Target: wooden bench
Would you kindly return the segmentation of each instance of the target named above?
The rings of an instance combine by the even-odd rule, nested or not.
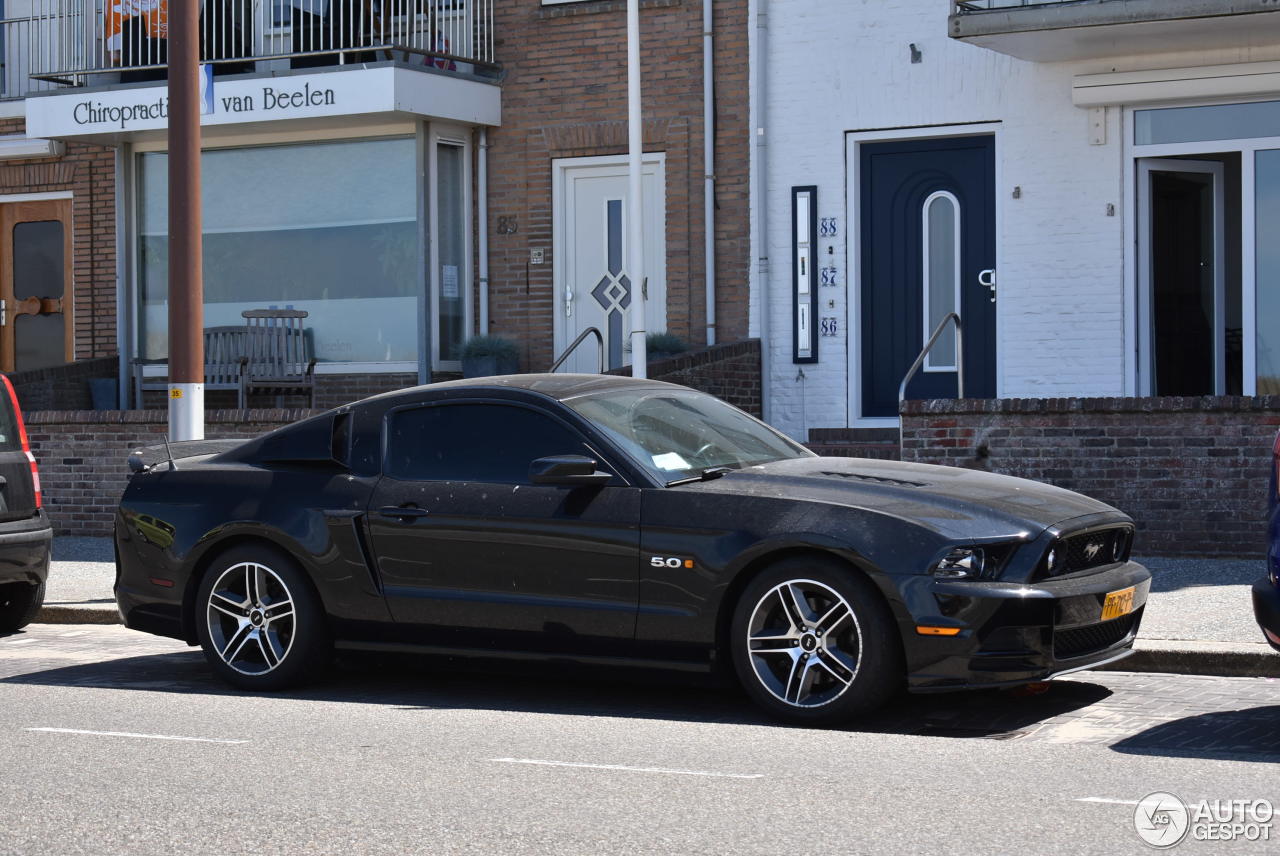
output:
[[[205,390],[237,390],[239,408],[246,409],[250,392],[303,393],[308,394],[310,406],[314,406],[314,359],[311,342],[302,323],[309,313],[301,310],[247,310],[241,313],[246,320],[244,325],[210,327],[203,331],[205,359]],[[137,409],[143,408],[143,391],[168,389],[168,381],[153,377],[149,379],[145,376],[146,365],[166,365],[166,360],[139,360],[134,360],[135,400]]]
[[[262,391],[280,394],[307,394],[310,407],[314,407],[314,370],[316,362],[303,322],[309,313],[302,310],[280,309],[245,310],[241,314],[246,320],[245,352],[240,364],[240,408],[246,408],[249,393]]]

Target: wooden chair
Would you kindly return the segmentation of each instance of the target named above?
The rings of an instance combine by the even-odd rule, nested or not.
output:
[[[281,394],[307,394],[310,406],[314,408],[314,369],[316,362],[303,320],[310,314],[306,311],[287,309],[258,309],[241,312],[246,321],[245,348],[239,362],[239,407],[245,409],[250,393],[263,391]]]
[[[204,380],[206,390],[240,390],[240,360],[247,352],[247,328],[242,325],[205,328],[203,332],[205,361]],[[165,365],[167,361],[135,359],[133,363],[135,404],[137,409],[143,409],[143,392],[152,390],[165,391],[168,387],[167,379],[159,377],[146,378],[144,369],[149,365]]]

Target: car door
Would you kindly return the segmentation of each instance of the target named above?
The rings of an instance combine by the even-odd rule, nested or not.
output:
[[[604,486],[534,485],[528,476],[531,462],[547,455],[579,454],[598,459],[599,468],[617,473],[568,422],[532,406],[516,402],[471,400],[399,408],[386,415],[384,473],[373,494],[369,510],[370,536],[389,606],[405,641],[485,649],[607,653],[625,650],[633,639],[637,604],[640,491],[618,476]]]

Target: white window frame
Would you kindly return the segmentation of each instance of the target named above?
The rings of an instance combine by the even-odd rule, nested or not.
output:
[[[958,198],[951,192],[943,190],[930,194],[925,200],[921,208],[922,226],[922,342],[928,342],[935,326],[930,318],[931,300],[930,230],[929,217],[930,206],[938,199],[946,199],[951,202],[954,213],[953,236],[953,276],[954,290],[952,312],[959,313],[960,299],[962,245],[961,240],[961,228],[962,212]],[[936,361],[935,355],[940,355],[937,350],[930,350],[922,367],[923,372],[943,373],[957,371],[957,355],[953,347],[950,364],[942,364]],[[958,344],[959,338],[952,340]]]
[[[473,210],[472,169],[472,132],[470,128],[433,122],[427,135],[427,162],[429,179],[427,183],[428,207],[428,288],[430,296],[430,309],[428,321],[431,325],[431,365],[434,371],[461,371],[461,360],[441,360],[440,353],[439,309],[441,284],[438,269],[440,226],[438,152],[440,144],[462,148],[463,177],[462,207],[465,224],[463,261],[459,271],[459,287],[464,309],[463,342],[475,335],[473,278],[472,271],[474,231],[471,226]]]
[[[1136,200],[1139,187],[1139,161],[1146,158],[1192,158],[1198,155],[1237,152],[1241,155],[1241,258],[1242,395],[1257,395],[1257,319],[1255,161],[1257,151],[1280,149],[1280,136],[1201,141],[1182,143],[1138,145],[1134,142],[1135,112],[1142,110],[1235,104],[1278,100],[1273,93],[1255,98],[1238,97],[1139,104],[1123,107],[1121,130],[1124,158],[1123,189]],[[1145,395],[1141,356],[1145,341],[1141,334],[1139,264],[1140,206],[1135,205],[1124,219],[1125,343],[1125,396]]]

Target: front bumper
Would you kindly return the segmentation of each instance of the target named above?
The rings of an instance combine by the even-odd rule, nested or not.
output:
[[[919,576],[903,582],[905,599],[915,625],[955,627],[961,631],[955,636],[917,636],[914,626],[903,628],[908,660],[908,687],[919,692],[1024,684],[1116,661],[1129,654],[1139,628],[1150,587],[1150,572],[1138,563],[1128,562],[1088,572],[1029,584],[997,582],[942,581]],[[1102,611],[1107,594],[1133,587],[1132,612],[1103,622]]]
[[[36,514],[27,519],[0,524],[0,584],[19,582],[34,585],[47,581],[52,539],[52,528],[47,516],[41,508]]]
[[[1280,652],[1280,587],[1274,584],[1270,578],[1264,578],[1254,583],[1252,590],[1252,598],[1256,620],[1263,631],[1265,640],[1276,650]]]

